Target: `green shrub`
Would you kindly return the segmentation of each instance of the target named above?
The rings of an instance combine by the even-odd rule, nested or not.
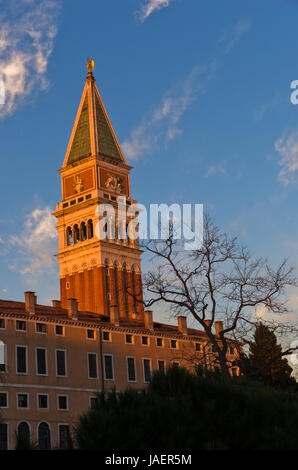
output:
[[[82,417],[76,430],[77,446],[82,449],[155,450],[239,449],[298,449],[298,436],[295,431],[298,425],[298,397],[296,393],[277,390],[272,387],[241,377],[228,379],[217,372],[213,373],[193,375],[183,368],[171,367],[166,373],[156,372],[146,390],[137,391],[129,389],[121,393],[114,392],[99,395],[97,408],[89,411]]]

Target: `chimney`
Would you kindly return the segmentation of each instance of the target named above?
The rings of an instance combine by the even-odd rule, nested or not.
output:
[[[60,309],[61,307],[61,301],[56,300],[52,300],[52,306],[55,308]]]
[[[187,318],[184,316],[178,316],[178,330],[181,334],[186,335],[187,335]]]
[[[119,307],[117,306],[111,306],[110,309],[110,321],[113,325],[118,326],[119,326],[120,322],[120,318]]]
[[[78,320],[78,303],[77,299],[71,298],[69,299],[67,299],[67,304],[68,318],[76,320]]]
[[[33,315],[35,314],[35,307],[37,302],[37,298],[34,292],[28,291],[26,292],[25,293],[25,309],[26,313]]]
[[[218,336],[219,338],[220,333],[223,329],[223,321],[215,321],[215,326],[216,336]]]
[[[144,318],[145,328],[150,329],[148,330],[152,330],[154,329],[153,324],[153,312],[151,311],[145,311],[144,314]]]
[[[204,320],[205,324],[208,326],[210,326],[211,320]]]

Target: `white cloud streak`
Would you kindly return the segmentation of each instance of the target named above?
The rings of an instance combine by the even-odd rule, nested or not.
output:
[[[56,220],[51,214],[50,208],[43,209],[35,209],[26,217],[22,233],[11,236],[8,241],[9,245],[14,251],[18,258],[10,265],[10,269],[18,272],[22,275],[30,275],[35,278],[48,273],[54,270],[56,263],[53,254],[57,248],[56,246],[57,240]]]
[[[218,42],[223,48],[222,52],[224,53],[222,54],[228,54],[243,35],[244,34],[251,28],[251,23],[248,19],[244,21],[239,21],[232,30],[223,33]]]
[[[215,58],[207,65],[194,67],[182,83],[173,87],[162,97],[160,102],[153,111],[148,112],[143,118],[140,125],[133,129],[130,136],[121,144],[124,154],[131,160],[136,160],[152,151],[165,147],[178,136],[183,132],[179,127],[179,122],[184,114],[193,102],[203,93],[207,90],[207,86],[209,82],[214,76],[220,65],[220,60],[229,52],[240,36],[248,30],[251,25],[247,22],[238,22],[231,31],[230,35],[226,34],[220,40],[220,51]]]
[[[212,64],[208,67],[195,67],[192,71],[180,85],[174,87],[165,94],[156,108],[143,118],[142,123],[136,128],[132,132],[129,138],[122,143],[122,148],[127,157],[132,160],[135,160],[149,152],[162,146],[166,146],[169,142],[174,140],[182,132],[178,125],[182,116],[197,97],[199,93],[204,92],[207,80],[213,72],[216,65]]]
[[[226,175],[227,173],[225,168],[224,163],[220,163],[216,165],[212,165],[208,167],[206,172],[205,174],[205,178],[206,178],[218,175],[218,174],[222,175]]]
[[[281,167],[278,177],[279,181],[287,187],[290,183],[295,183],[298,170],[298,132],[293,132],[289,135],[280,137],[275,143],[274,146],[276,151],[279,155],[279,164]]]
[[[142,5],[140,9],[137,13],[138,19],[139,17],[140,22],[144,22],[153,12],[169,6],[173,1],[174,0],[146,0]]]
[[[4,82],[5,88],[5,103],[0,106],[0,117],[5,117],[13,113],[16,109],[31,92],[46,89],[48,85],[46,75],[49,58],[53,50],[54,39],[57,33],[57,18],[60,7],[58,0],[9,0],[2,9],[0,16],[0,80]]]

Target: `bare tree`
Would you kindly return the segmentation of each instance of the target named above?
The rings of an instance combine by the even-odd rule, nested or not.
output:
[[[284,293],[286,287],[298,285],[292,269],[285,260],[275,269],[270,266],[265,258],[253,256],[245,247],[239,245],[236,238],[231,238],[217,227],[208,215],[204,217],[204,240],[202,246],[194,251],[185,251],[181,249],[181,244],[171,232],[166,240],[160,241],[153,240],[143,244],[146,250],[153,255],[154,268],[145,275],[144,284],[149,297],[145,303],[148,308],[158,301],[169,305],[172,313],[176,315],[191,315],[204,330],[216,356],[218,364],[224,373],[229,374],[228,348],[232,340],[238,345],[252,327],[258,322],[253,313],[257,307],[263,306],[278,316],[287,311]],[[221,331],[216,335],[213,331],[214,321],[223,321],[224,325]]]

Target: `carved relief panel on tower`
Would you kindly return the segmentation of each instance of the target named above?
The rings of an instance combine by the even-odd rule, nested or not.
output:
[[[101,189],[109,190],[117,194],[126,195],[124,196],[129,197],[128,183],[128,179],[127,175],[117,174],[101,168],[99,170],[99,177]]]
[[[63,197],[64,199],[75,195],[81,192],[93,189],[95,188],[94,168],[89,168],[82,171],[82,170],[69,176],[63,177]]]

